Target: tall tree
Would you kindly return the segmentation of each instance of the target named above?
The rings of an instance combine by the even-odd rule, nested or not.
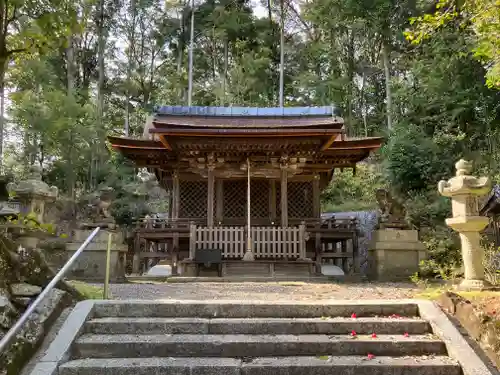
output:
[[[71,23],[71,17],[67,17],[67,11],[65,1],[61,0],[52,1],[46,0],[0,0],[0,169],[2,164],[4,133],[5,96],[6,76],[9,64],[14,59],[21,54],[25,54],[46,48],[54,43],[60,42],[67,25]]]

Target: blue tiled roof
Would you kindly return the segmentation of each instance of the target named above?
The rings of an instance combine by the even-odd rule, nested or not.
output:
[[[207,116],[250,117],[295,117],[302,116],[306,117],[331,116],[340,116],[338,109],[333,106],[309,107],[223,107],[199,106],[156,106],[154,110],[155,114],[161,115]]]

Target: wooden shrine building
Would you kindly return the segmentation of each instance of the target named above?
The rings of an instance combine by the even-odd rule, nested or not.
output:
[[[328,257],[324,243],[351,240],[351,244],[343,246],[333,258],[338,258],[346,269],[348,263],[355,268],[356,246],[356,230],[354,222],[321,222],[320,209],[320,193],[329,184],[336,168],[353,168],[381,145],[382,138],[347,139],[343,120],[333,107],[274,108],[194,107],[163,106],[157,108],[145,127],[142,139],[108,137],[112,146],[140,167],[146,168],[155,173],[159,182],[170,194],[170,216],[160,224],[147,225],[137,230],[135,272],[139,272],[139,262],[151,252],[149,247],[142,249],[141,242],[166,245],[168,257],[183,276],[193,276],[205,271],[203,265],[216,264],[218,275],[237,275],[262,276],[308,274],[316,272],[322,258]],[[162,257],[156,250],[151,257]]]

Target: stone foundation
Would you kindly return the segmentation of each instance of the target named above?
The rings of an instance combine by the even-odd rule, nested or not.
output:
[[[368,252],[368,275],[370,279],[385,280],[392,280],[397,281],[402,280],[406,280],[419,270],[420,261],[424,260],[426,256],[425,246],[418,240],[418,232],[413,230],[385,229],[375,231]]]
[[[315,264],[311,261],[283,261],[261,260],[253,261],[232,260],[228,261],[223,261],[221,265],[221,277],[231,277],[235,276],[248,277],[307,277],[315,275]],[[192,261],[184,260],[180,262],[181,268],[181,272],[180,276],[187,277],[193,277],[197,276],[197,264]],[[199,265],[200,271],[198,276],[203,277],[218,277],[217,265],[212,265],[210,269],[206,269],[203,265]]]
[[[93,282],[104,282],[106,269],[106,255],[109,230],[101,230],[83,252],[75,262],[74,266],[69,272],[67,276],[69,279]],[[127,250],[127,246],[123,240],[123,236],[121,232],[112,232],[112,237],[110,271],[110,282],[121,282],[125,281],[125,257]],[[67,248],[68,258],[72,256],[91,233],[91,230],[75,230],[73,236],[73,242],[67,244]]]

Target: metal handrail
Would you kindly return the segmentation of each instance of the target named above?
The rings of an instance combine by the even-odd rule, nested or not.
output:
[[[19,319],[0,341],[0,353],[1,355],[18,333],[41,302],[56,285],[70,268],[76,260],[98,233],[100,229],[98,226],[87,238],[84,242],[59,271],[33,302],[29,306]]]

